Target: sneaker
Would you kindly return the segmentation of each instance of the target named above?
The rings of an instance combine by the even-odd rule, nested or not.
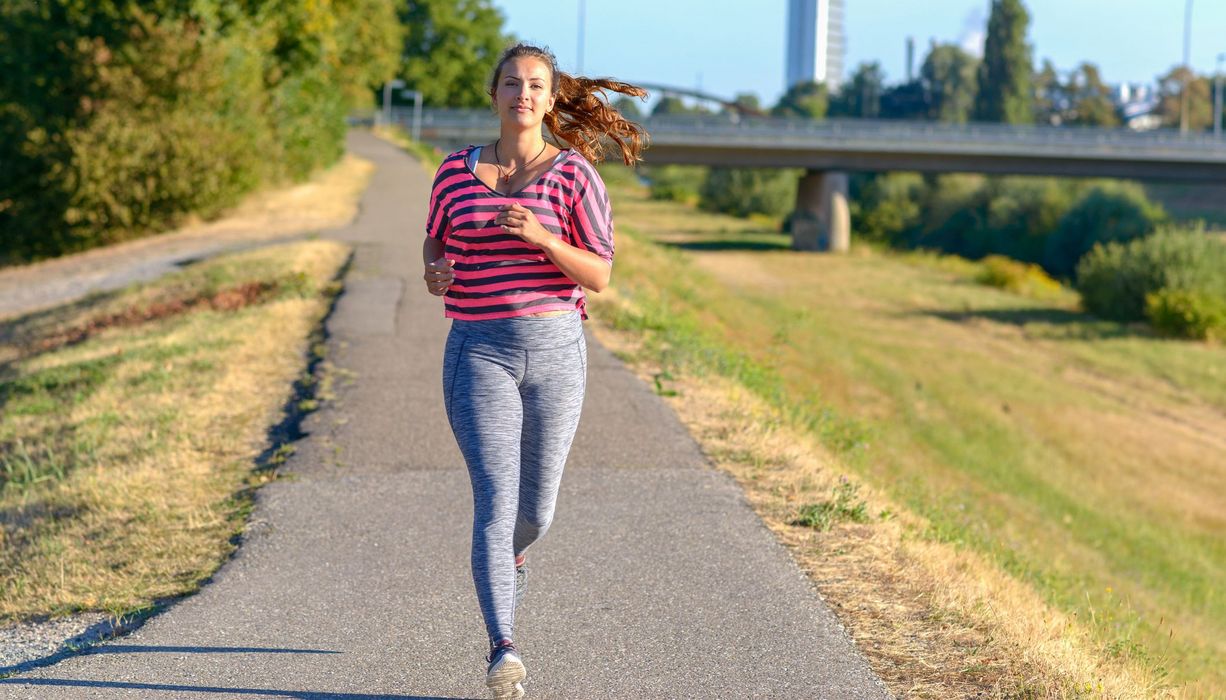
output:
[[[521,683],[526,676],[526,670],[517,650],[511,640],[504,640],[493,647],[487,659],[489,663],[486,684],[495,700],[511,700],[523,697],[525,692]]]
[[[514,607],[517,612],[526,589],[526,582],[528,573],[526,561],[516,566],[516,577],[514,599]]]

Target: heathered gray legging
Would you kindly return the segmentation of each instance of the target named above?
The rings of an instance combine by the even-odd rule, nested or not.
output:
[[[512,638],[514,619],[515,558],[545,533],[551,523],[562,472],[577,427],[585,389],[587,351],[579,312],[559,316],[510,318],[474,321],[453,320],[444,355],[443,382],[446,412],[469,472],[473,490],[474,510],[471,563],[478,600],[491,642]]]

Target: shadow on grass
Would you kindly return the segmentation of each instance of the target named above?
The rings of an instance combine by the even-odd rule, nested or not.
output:
[[[762,252],[767,251],[786,251],[791,250],[790,240],[786,239],[777,240],[762,238],[728,237],[730,238],[709,238],[700,240],[684,241],[656,241],[662,245],[687,250],[704,252],[719,251]]]
[[[1067,309],[1038,307],[1034,308],[1011,308],[956,311],[944,310],[921,310],[914,314],[940,318],[944,320],[960,323],[976,320],[983,320],[1026,328],[1028,333],[1037,337],[1061,340],[1094,340],[1124,338],[1155,338],[1155,334],[1142,324],[1131,324],[1103,320],[1086,313]]]

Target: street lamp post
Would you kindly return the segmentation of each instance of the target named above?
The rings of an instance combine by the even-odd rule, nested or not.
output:
[[[405,86],[404,80],[394,79],[385,83],[383,91],[383,126],[391,126],[391,90],[394,88],[400,88]]]
[[[1222,64],[1226,59],[1226,53],[1217,54],[1215,69],[1215,83],[1214,106],[1213,129],[1215,138],[1221,138],[1222,131],[1223,89],[1223,83]]]
[[[1180,104],[1180,134],[1188,132],[1188,93],[1191,69],[1190,64],[1190,40],[1193,0],[1186,0],[1183,49],[1183,63],[1184,73]]]
[[[422,113],[422,93],[417,90],[402,90],[401,95],[408,97],[412,97],[414,101],[414,108],[411,132],[411,138],[415,141],[420,141]]]

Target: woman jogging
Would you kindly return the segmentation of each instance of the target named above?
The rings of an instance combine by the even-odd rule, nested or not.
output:
[[[438,169],[431,193],[423,252],[426,285],[431,294],[443,296],[445,316],[453,319],[443,359],[444,402],[448,419],[469,471],[473,492],[472,575],[490,643],[486,682],[495,698],[522,698],[525,665],[513,641],[515,614],[526,580],[525,551],[545,533],[551,523],[563,468],[577,427],[584,394],[587,358],[582,322],[586,317],[584,289],[600,292],[609,283],[614,247],[610,203],[603,183],[592,164],[603,159],[602,136],[615,142],[626,165],[638,161],[644,132],[601,99],[606,90],[642,97],[645,90],[617,81],[570,76],[558,70],[554,56],[546,50],[521,43],[505,50],[494,70],[488,92],[500,121],[500,137],[489,145],[470,146],[449,155]],[[542,122],[558,142],[570,145],[563,150],[544,140]]]

